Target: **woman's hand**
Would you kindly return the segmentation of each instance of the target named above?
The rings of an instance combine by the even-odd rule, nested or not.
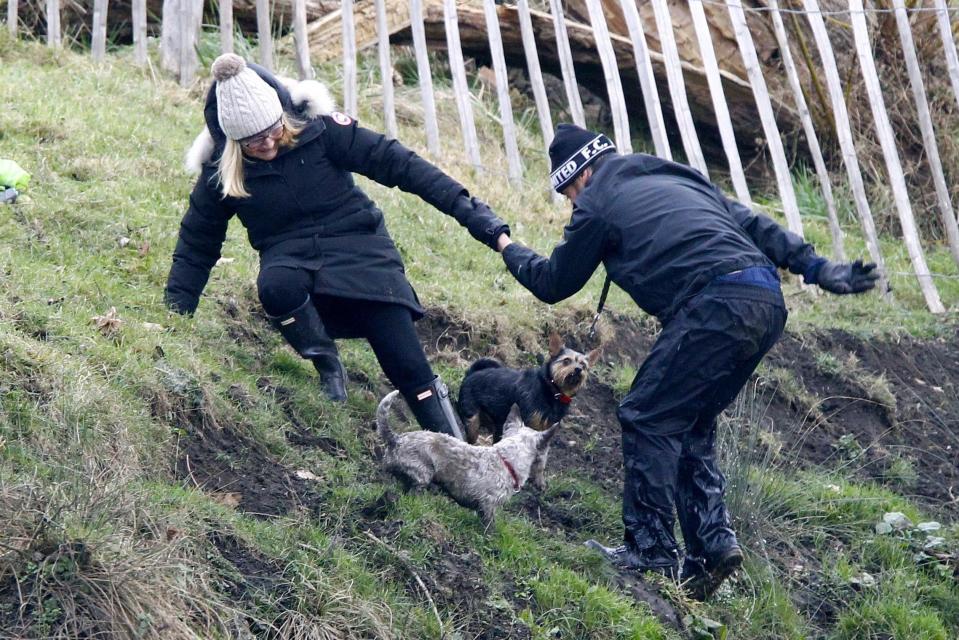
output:
[[[496,250],[501,253],[506,247],[512,244],[512,240],[507,234],[503,233],[504,234],[500,234],[496,240]]]

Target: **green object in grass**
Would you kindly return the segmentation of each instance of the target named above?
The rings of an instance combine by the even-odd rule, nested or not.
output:
[[[7,187],[12,187],[20,191],[25,190],[32,176],[13,160],[0,159],[0,186]]]

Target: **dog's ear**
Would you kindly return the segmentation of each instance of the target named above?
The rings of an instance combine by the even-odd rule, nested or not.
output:
[[[587,359],[591,367],[596,365],[602,356],[603,347],[599,347],[587,353]]]
[[[549,342],[549,354],[552,359],[558,356],[565,346],[563,339],[556,332],[550,333]]]
[[[558,431],[560,423],[558,421],[545,431],[541,432],[539,441],[537,444],[537,450],[544,450]]]

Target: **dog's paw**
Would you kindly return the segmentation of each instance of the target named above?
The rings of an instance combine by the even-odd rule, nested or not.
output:
[[[531,486],[538,492],[543,492],[547,489],[547,484],[544,476],[531,477],[530,482]]]

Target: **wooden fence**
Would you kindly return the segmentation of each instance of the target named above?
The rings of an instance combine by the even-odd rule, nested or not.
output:
[[[739,0],[687,0],[715,115],[736,198],[750,206],[751,201],[703,5],[726,5],[754,98],[788,227],[802,236],[803,226],[782,140],[746,16],[747,12],[760,11],[770,17],[791,94],[826,203],[834,257],[845,260],[846,252],[826,166],[792,54],[792,48],[777,0],[769,0],[766,9],[745,8]],[[929,310],[938,314],[945,311],[926,261],[906,187],[906,179],[884,101],[866,18],[868,12],[888,9],[867,9],[861,0],[849,0],[848,10],[840,12],[851,23],[860,71],[867,93],[895,205],[915,277]],[[935,11],[953,92],[959,105],[959,58],[953,38],[950,9],[944,0],[934,0],[934,6],[907,9],[903,0],[891,0],[928,163],[934,179],[940,220],[953,257],[959,266],[959,227],[947,186],[909,21],[909,11]],[[527,0],[517,0],[514,6],[500,6],[492,0],[482,0],[496,85],[509,182],[518,187],[523,184],[524,171],[516,136],[500,27],[503,18],[518,19],[541,131],[546,148],[553,137],[553,126]],[[870,258],[880,266],[882,292],[889,294],[886,268],[866,192],[845,101],[845,92],[818,0],[802,0],[803,10],[788,9],[788,13],[803,15],[812,33],[822,69],[844,165]],[[654,12],[676,131],[689,164],[708,176],[708,171],[687,98],[686,87],[667,0],[648,0]],[[183,85],[192,84],[197,65],[196,48],[203,0],[164,0],[163,57]],[[620,0],[635,58],[635,65],[655,154],[668,159],[672,157],[649,48],[635,0]],[[631,153],[631,126],[623,92],[621,70],[614,53],[601,0],[586,0],[589,21],[607,87],[617,149]],[[442,0],[447,47],[463,141],[470,162],[480,171],[491,171],[482,164],[463,61],[455,0]],[[439,133],[423,21],[423,0],[409,0],[410,21],[423,103],[427,149],[435,156],[440,153]],[[567,101],[574,123],[586,126],[561,1],[549,0]],[[388,135],[397,135],[386,1],[375,0],[379,62],[383,87],[384,128]],[[357,54],[353,0],[342,1],[343,109],[355,115],[357,107]],[[293,0],[293,17],[296,63],[301,78],[312,78],[305,0]],[[255,0],[260,63],[272,69],[274,59],[269,0]],[[132,20],[135,61],[146,65],[146,0],[132,0]],[[91,26],[93,59],[104,60],[108,0],[95,0]],[[46,0],[47,42],[52,47],[62,47],[59,0]],[[220,0],[221,50],[232,51],[234,27],[231,1]],[[15,37],[18,29],[18,0],[8,0],[7,27]]]

